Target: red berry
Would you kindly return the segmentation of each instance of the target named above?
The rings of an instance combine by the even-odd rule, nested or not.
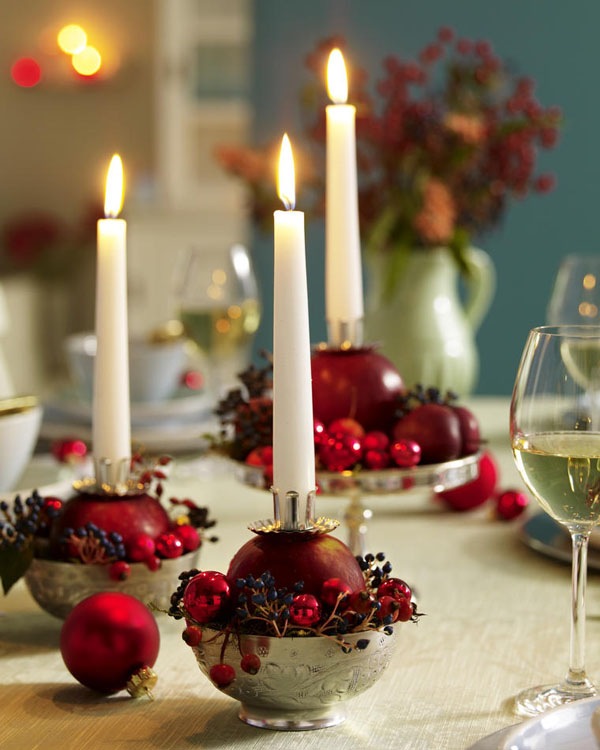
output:
[[[399,468],[409,468],[418,464],[421,459],[421,449],[418,443],[410,439],[404,439],[393,442],[390,448],[390,456]]]
[[[195,370],[189,370],[184,372],[181,378],[181,384],[185,387],[191,390],[199,390],[204,387],[204,378],[203,374],[199,371]]]
[[[116,581],[123,581],[130,577],[131,570],[130,566],[126,561],[122,560],[118,560],[110,564],[108,572],[111,580]]]
[[[400,606],[398,600],[391,596],[383,596],[378,599],[380,604],[379,617],[383,619],[386,617],[391,616],[394,623],[398,618]]]
[[[159,556],[163,558],[172,559],[179,557],[184,553],[184,545],[179,535],[173,532],[168,532],[160,535],[156,540],[156,551]]]
[[[503,520],[511,520],[522,514],[528,506],[529,500],[527,495],[516,490],[506,490],[497,495],[496,501],[496,513],[497,517]]]
[[[224,688],[232,683],[236,676],[234,668],[227,664],[221,663],[212,666],[209,672],[209,677],[216,687],[220,688]]]
[[[60,498],[52,496],[44,497],[43,506],[43,510],[51,510],[52,512],[56,512],[60,511],[63,505],[63,502]]]
[[[371,431],[366,434],[362,442],[364,450],[384,451],[388,449],[390,442],[389,438],[383,431]]]
[[[402,599],[406,599],[410,600],[412,596],[412,591],[409,585],[401,579],[391,577],[382,582],[377,589],[377,595],[379,599],[385,596],[390,596],[398,601]]]
[[[410,620],[413,616],[414,612],[414,606],[408,598],[403,598],[399,600],[396,600],[398,605],[398,613],[397,620],[401,622],[406,622]]]
[[[320,597],[324,604],[330,607],[334,607],[336,604],[340,595],[347,596],[351,593],[351,587],[343,580],[339,578],[331,578],[324,581],[320,594]]]
[[[258,655],[254,654],[247,654],[242,657],[240,664],[241,669],[245,672],[253,675],[258,673],[260,669],[261,665],[261,661]]]
[[[189,552],[198,549],[202,542],[199,532],[196,528],[188,524],[184,524],[176,527],[174,531],[182,543],[185,552]]]
[[[191,647],[195,647],[201,642],[202,638],[202,630],[198,626],[192,625],[188,625],[181,635],[185,643]]]
[[[310,627],[316,624],[319,620],[321,616],[321,605],[317,598],[311,594],[297,594],[294,598],[289,608],[290,616],[290,621],[295,625],[302,627]]]
[[[150,571],[154,572],[160,569],[162,562],[160,558],[152,554],[143,561],[146,565]]]
[[[374,609],[376,602],[375,597],[365,591],[358,591],[351,594],[347,601],[347,609],[362,614],[368,614]]]
[[[156,547],[154,540],[147,534],[143,533],[139,533],[134,535],[128,540],[126,550],[128,559],[134,562],[146,561],[149,557],[154,556]]]

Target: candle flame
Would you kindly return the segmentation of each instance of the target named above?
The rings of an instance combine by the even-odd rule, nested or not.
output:
[[[336,104],[342,104],[346,103],[348,96],[348,80],[343,56],[341,51],[337,47],[331,51],[328,61],[327,71],[328,89],[328,93],[331,100]]]
[[[295,174],[293,154],[289,138],[287,133],[283,135],[279,160],[278,179],[278,194],[284,205],[287,210],[292,210],[295,206]]]
[[[116,218],[121,210],[123,202],[123,168],[121,159],[118,154],[114,154],[111,160],[107,174],[105,196],[104,211],[106,218]]]

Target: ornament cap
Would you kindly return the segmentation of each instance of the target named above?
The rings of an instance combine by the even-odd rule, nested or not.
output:
[[[134,698],[147,697],[152,700],[154,699],[152,692],[157,683],[158,678],[155,672],[149,666],[144,666],[134,673],[127,682],[126,687],[128,693]]]

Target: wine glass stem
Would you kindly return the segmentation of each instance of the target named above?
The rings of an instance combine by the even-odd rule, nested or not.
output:
[[[565,681],[572,686],[583,686],[588,682],[585,670],[585,600],[587,573],[587,555],[589,536],[589,532],[583,533],[572,533],[572,588],[570,651],[569,669]]]

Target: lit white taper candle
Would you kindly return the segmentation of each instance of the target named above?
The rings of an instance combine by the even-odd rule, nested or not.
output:
[[[273,481],[281,499],[290,491],[296,492],[304,500],[315,487],[315,476],[309,322],[305,250],[304,213],[293,210],[295,203],[295,185],[293,156],[288,136],[284,135],[282,142],[279,169],[278,193],[287,210],[274,212],[274,319],[273,342]]]
[[[349,343],[362,344],[362,321],[364,314],[362,274],[359,229],[355,121],[356,108],[346,103],[348,94],[348,81],[343,57],[340,49],[333,49],[329,56],[327,72],[329,96],[333,103],[326,108],[327,133],[326,168],[326,316],[329,333],[329,344],[342,345],[345,332],[354,340]]]
[[[112,463],[107,478],[111,484],[115,484],[118,476],[119,463],[131,456],[127,299],[126,241],[126,221],[117,217],[121,209],[123,197],[123,169],[119,155],[113,155],[107,175],[104,210],[106,218],[98,221],[97,236],[96,315],[95,325],[97,344],[95,362],[92,429],[93,448],[97,479],[99,461],[106,459]]]

